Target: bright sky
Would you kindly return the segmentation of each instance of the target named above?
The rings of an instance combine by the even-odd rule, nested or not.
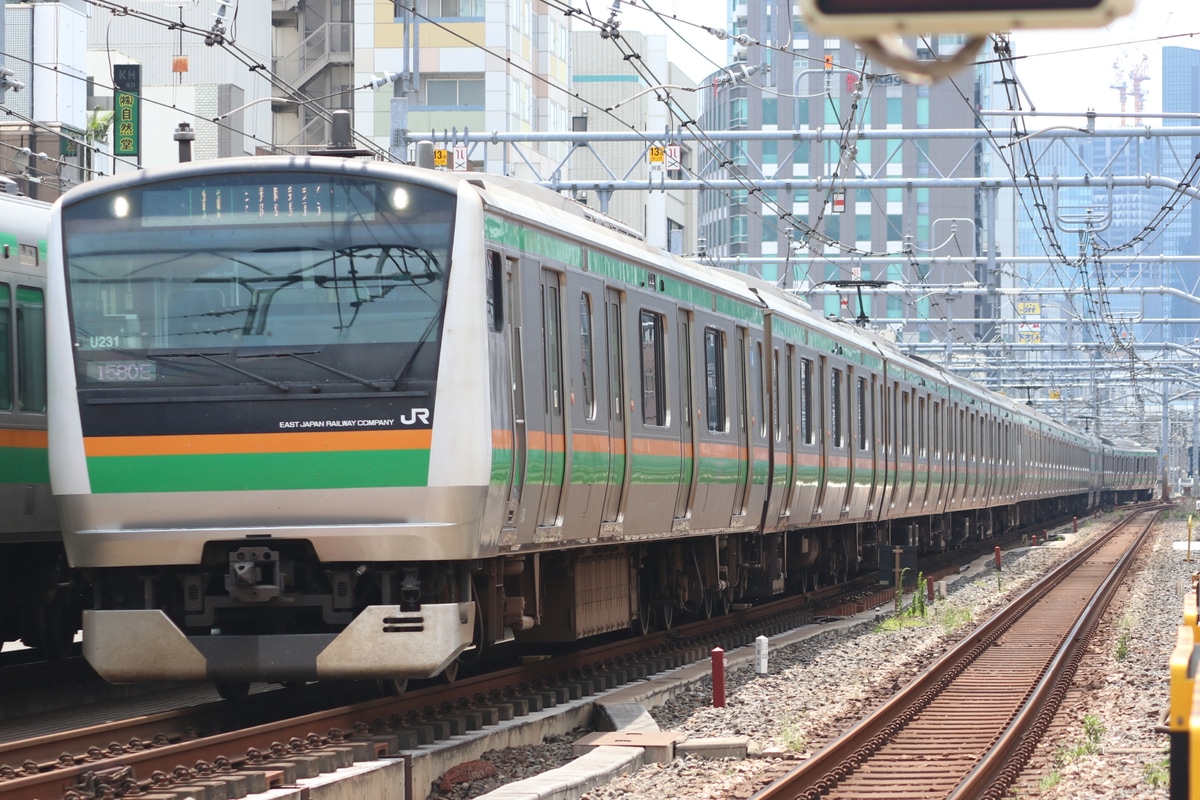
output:
[[[1114,60],[1123,60],[1126,73],[1148,56],[1148,80],[1143,83],[1146,111],[1159,110],[1161,99],[1161,47],[1168,44],[1200,49],[1200,3],[1195,0],[1138,0],[1134,12],[1103,29],[1018,32],[1012,35],[1018,73],[1038,112],[1120,111],[1119,92],[1111,87],[1115,79]],[[727,45],[692,25],[676,23],[673,28],[684,35],[693,46],[654,22],[654,16],[644,8],[646,2],[658,13],[716,28],[725,26],[728,0],[627,0],[621,4],[622,28],[650,33],[666,33],[669,56],[697,81],[716,69],[698,50],[723,65]],[[597,16],[606,16],[606,6],[592,6]],[[1133,97],[1128,98],[1126,111],[1133,111]],[[1102,127],[1117,126],[1115,122],[1098,124]]]

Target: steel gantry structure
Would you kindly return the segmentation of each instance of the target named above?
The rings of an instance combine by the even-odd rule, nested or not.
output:
[[[1160,444],[1169,460],[1187,449],[1173,446],[1175,440],[1195,441],[1191,426],[1178,419],[1180,401],[1200,391],[1200,204],[1195,204],[1200,147],[1200,114],[1174,114],[1166,126],[1096,128],[1096,114],[1087,114],[1084,128],[1054,123],[1040,130],[1000,134],[987,128],[884,130],[834,128],[782,131],[700,131],[691,126],[659,131],[473,134],[467,131],[432,134],[435,142],[467,148],[473,161],[491,157],[475,151],[502,147],[502,161],[535,170],[527,150],[552,141],[568,144],[567,155],[547,172],[533,172],[537,183],[564,194],[594,196],[602,212],[614,192],[702,191],[726,194],[733,203],[762,198],[762,209],[776,218],[783,247],[774,256],[723,256],[719,241],[698,247],[693,255],[714,265],[763,275],[763,265],[784,263],[776,281],[824,314],[871,326],[909,351],[1034,405],[1083,429]],[[836,194],[881,191],[900,198],[903,234],[873,243],[823,235],[819,224],[833,215]],[[978,200],[958,217],[939,219],[922,235],[913,222],[920,195],[945,189],[971,189]],[[772,166],[730,158],[752,140],[777,141],[780,163],[787,147],[813,154],[805,177],[778,177]],[[606,144],[641,142],[640,157],[624,163],[605,162]],[[601,164],[605,180],[571,178],[573,161],[585,156]],[[898,175],[895,166],[907,153],[919,152],[927,175]],[[870,161],[853,157],[863,142],[879,142]],[[669,148],[675,161],[653,170],[652,156]],[[1187,473],[1189,465],[1171,463],[1177,474]],[[1016,114],[984,111],[980,118]]]

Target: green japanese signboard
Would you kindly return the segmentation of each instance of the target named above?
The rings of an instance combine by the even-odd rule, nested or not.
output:
[[[114,85],[114,156],[138,156],[140,140],[140,65],[132,64],[114,65],[113,71]]]
[[[139,143],[139,106],[140,100],[137,95],[131,93],[118,91],[114,93],[115,125],[114,154],[120,156],[137,156]]]

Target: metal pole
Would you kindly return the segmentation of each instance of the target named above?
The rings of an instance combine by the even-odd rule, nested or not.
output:
[[[1162,419],[1160,452],[1162,473],[1161,480],[1162,484],[1161,499],[1166,502],[1170,497],[1170,488],[1168,479],[1169,435],[1169,413],[1168,382],[1164,381],[1162,385]]]

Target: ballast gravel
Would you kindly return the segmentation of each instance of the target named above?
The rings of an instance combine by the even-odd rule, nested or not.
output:
[[[652,764],[583,795],[588,800],[719,799],[750,796],[779,762],[805,758],[895,692],[967,632],[1105,527],[1112,517],[1081,522],[1079,532],[1047,545],[1005,552],[1000,573],[989,566],[971,578],[962,577],[948,584],[948,597],[931,604],[924,618],[902,616],[905,624],[871,622],[843,631],[831,631],[770,654],[770,674],[759,677],[749,668],[733,670],[727,677],[727,706],[712,709],[710,683],[700,683],[650,712],[661,727],[690,737],[749,735],[764,755],[746,760],[678,758],[668,764]],[[1023,776],[1012,796],[1062,800],[1086,797],[1104,800],[1166,800],[1168,736],[1153,731],[1169,701],[1169,659],[1182,618],[1182,595],[1200,564],[1200,551],[1189,564],[1175,543],[1187,541],[1187,513],[1171,512],[1162,519],[1124,588],[1115,598],[1076,677],[1075,687],[1059,714],[1058,742]],[[481,757],[496,767],[496,775],[430,794],[439,800],[469,800],[509,782],[566,764],[572,758],[571,743],[585,732],[577,731],[539,745],[487,752]]]

